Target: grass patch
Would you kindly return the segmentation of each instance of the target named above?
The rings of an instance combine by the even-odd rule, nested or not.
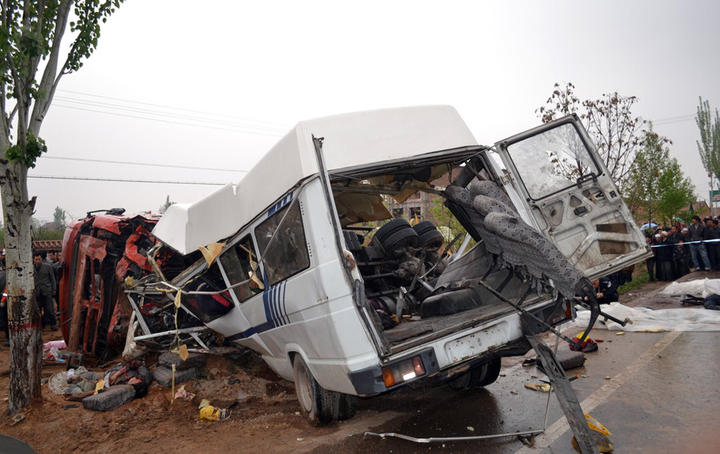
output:
[[[649,282],[649,274],[647,270],[641,270],[637,273],[633,273],[633,280],[624,284],[618,288],[618,293],[623,294],[631,291],[636,290],[640,287]]]

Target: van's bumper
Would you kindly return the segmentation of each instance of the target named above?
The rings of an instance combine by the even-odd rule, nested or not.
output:
[[[519,314],[515,312],[498,319],[433,340],[421,346],[391,357],[381,364],[350,372],[349,378],[356,391],[357,395],[364,396],[376,395],[416,381],[428,379],[440,382],[448,380],[453,376],[463,372],[475,364],[486,362],[499,357],[523,355],[531,348],[522,333]],[[424,374],[388,387],[383,380],[383,368],[391,367],[419,356],[425,369]],[[553,303],[542,303],[529,311],[544,320],[549,320],[553,310]],[[555,320],[556,325],[569,319],[565,318],[561,320]]]

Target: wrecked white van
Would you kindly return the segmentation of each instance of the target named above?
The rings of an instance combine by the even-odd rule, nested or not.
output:
[[[502,356],[524,354],[530,347],[521,328],[520,314],[529,314],[541,332],[572,317],[574,297],[595,298],[589,279],[610,274],[648,256],[646,244],[578,117],[569,116],[497,143],[494,147],[480,146],[456,111],[448,105],[392,109],[335,116],[298,123],[239,183],[228,185],[197,203],[172,205],[153,230],[153,235],[182,255],[203,249],[205,256],[166,282],[160,272],[157,285],[182,291],[176,300],[182,309],[231,342],[236,342],[257,352],[283,378],[294,381],[303,412],[314,424],[347,418],[354,413],[354,396],[373,396],[422,379],[463,389],[488,385],[498,377]],[[440,198],[468,233],[464,244],[445,237],[431,221],[412,224],[390,214],[389,201],[403,202],[421,190]],[[144,293],[172,299],[174,295],[149,291]]]

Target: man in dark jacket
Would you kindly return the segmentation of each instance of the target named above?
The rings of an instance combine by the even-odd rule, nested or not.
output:
[[[705,223],[705,230],[703,238],[706,241],[705,246],[712,269],[716,270],[720,268],[720,261],[718,255],[718,243],[714,241],[720,238],[720,235],[711,217],[707,217],[704,219]]]
[[[707,252],[704,243],[700,242],[704,240],[705,228],[701,221],[699,216],[695,215],[692,219],[692,223],[689,227],[690,241],[696,243],[690,244],[690,250],[693,263],[696,271],[709,270],[712,268],[711,267]]]
[[[658,274],[657,279],[663,281],[673,281],[673,249],[674,247],[669,239],[668,233],[662,230],[656,250],[656,254]]]
[[[36,298],[39,308],[43,311],[42,322],[43,329],[49,326],[53,331],[57,329],[57,325],[52,297],[56,286],[54,272],[51,266],[45,262],[40,253],[34,253],[35,291]]]

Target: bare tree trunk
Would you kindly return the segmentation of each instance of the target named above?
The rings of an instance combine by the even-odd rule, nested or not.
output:
[[[28,200],[27,183],[27,168],[19,164],[1,160],[0,165],[0,186],[4,223],[7,275],[8,307],[11,352],[10,359],[9,410],[11,415],[28,406],[33,399],[41,398],[40,374],[41,370],[42,338],[40,312],[34,294],[34,269],[31,246],[31,219],[34,202]]]

